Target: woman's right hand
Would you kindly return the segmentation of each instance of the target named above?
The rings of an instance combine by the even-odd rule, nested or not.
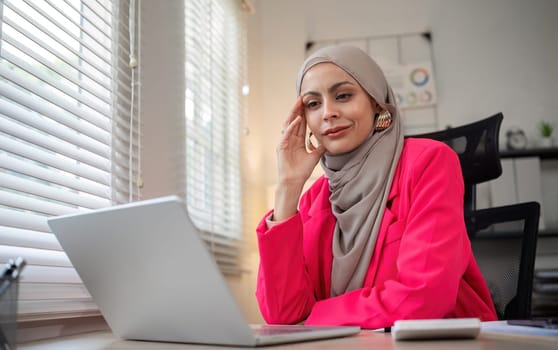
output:
[[[295,214],[297,209],[298,201],[302,191],[305,182],[311,175],[320,158],[326,150],[322,146],[314,147],[308,151],[305,144],[306,126],[302,98],[299,97],[286,119],[281,134],[282,134],[276,150],[278,163],[278,187],[276,191],[275,208],[273,219],[275,221],[281,221]]]

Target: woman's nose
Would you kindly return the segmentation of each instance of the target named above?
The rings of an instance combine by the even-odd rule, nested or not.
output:
[[[324,120],[328,120],[333,118],[337,118],[339,116],[339,112],[336,105],[335,105],[334,101],[326,100],[323,103],[323,118]]]

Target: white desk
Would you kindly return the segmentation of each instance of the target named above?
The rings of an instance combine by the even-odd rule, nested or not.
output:
[[[370,350],[469,350],[556,350],[558,346],[558,338],[488,333],[482,333],[477,339],[471,340],[406,341],[393,342],[390,334],[374,332],[369,330],[364,330],[358,335],[342,338],[259,348],[259,349],[280,350],[286,349],[293,350],[331,350],[335,349]],[[239,349],[238,347],[207,346],[169,343],[162,343],[120,340],[109,332],[99,332],[18,345],[19,350],[126,350],[137,349],[154,350],[205,349],[210,350]]]

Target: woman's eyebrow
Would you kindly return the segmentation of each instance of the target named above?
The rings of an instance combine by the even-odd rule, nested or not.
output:
[[[352,82],[348,81],[343,81],[336,83],[332,85],[332,86],[328,88],[328,92],[331,93],[340,87],[340,86],[348,84],[351,85],[355,85]]]
[[[333,92],[341,86],[344,85],[348,84],[350,85],[354,85],[352,82],[348,81],[341,81],[334,84],[328,88],[328,93],[332,93]],[[303,92],[302,96],[311,95],[319,96],[320,94],[319,92],[313,91],[308,91],[304,93]]]

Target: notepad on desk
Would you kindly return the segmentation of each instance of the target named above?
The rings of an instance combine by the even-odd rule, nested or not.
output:
[[[558,337],[558,328],[554,328],[551,322],[548,327],[541,327],[541,322],[535,322],[538,320],[530,320],[528,323],[527,320],[510,320],[512,324],[505,320],[501,321],[481,322],[481,332],[485,333],[498,333],[511,334],[524,335],[543,336]]]

